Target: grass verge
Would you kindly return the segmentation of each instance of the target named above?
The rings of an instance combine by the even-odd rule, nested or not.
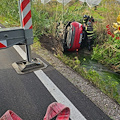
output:
[[[111,80],[110,78],[105,80],[103,80],[99,74],[92,68],[88,70],[84,67],[81,67],[81,61],[80,61],[78,56],[76,55],[68,56],[64,54],[62,56],[58,54],[57,57],[64,63],[70,67],[78,73],[84,78],[88,80],[101,90],[101,91],[107,95],[111,98],[118,102],[119,105],[120,103],[120,94],[119,89],[120,85],[119,82]]]

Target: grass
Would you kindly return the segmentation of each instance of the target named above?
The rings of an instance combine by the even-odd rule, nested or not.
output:
[[[77,55],[77,53],[74,53],[70,55],[69,53],[69,56],[66,52],[66,54],[63,54],[62,56],[58,54],[57,57],[64,63],[70,67],[86,79],[87,79],[97,87],[103,92],[109,96],[111,98],[115,100],[120,104],[120,95],[119,91],[120,83],[117,81],[112,80],[111,77],[106,77],[106,79],[102,79],[102,77],[92,68],[91,67],[88,71],[85,67],[86,66],[81,66],[80,56],[82,55]],[[84,61],[86,60],[84,57]]]
[[[101,46],[97,45],[97,46],[92,49],[94,49],[93,52],[92,58],[98,60],[103,64],[104,64],[116,72],[120,72],[120,61],[119,63],[120,59],[120,48],[119,50],[120,46],[120,42],[119,38],[118,40],[116,39],[117,35],[116,34],[115,38],[109,37],[108,40],[109,41],[107,41],[102,45]]]
[[[19,23],[14,20],[0,15],[0,24],[1,22],[4,26],[9,27],[19,27],[20,25],[20,23]]]

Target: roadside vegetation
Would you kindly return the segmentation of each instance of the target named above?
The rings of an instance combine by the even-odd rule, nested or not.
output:
[[[57,39],[58,41],[58,38],[56,38],[56,31],[59,32],[56,28],[57,25],[61,20],[63,24],[65,24],[70,21],[76,21],[82,23],[82,18],[84,14],[93,16],[95,20],[94,27],[94,32],[95,34],[94,39],[94,43],[92,55],[92,59],[97,61],[103,64],[113,71],[120,73],[120,40],[115,37],[119,37],[119,33],[115,35],[114,39],[111,35],[106,32],[108,32],[106,26],[109,25],[109,30],[112,34],[116,30],[112,28],[113,23],[117,23],[117,17],[119,14],[120,8],[120,4],[116,3],[115,0],[102,0],[102,1],[98,7],[97,5],[97,10],[94,10],[94,8],[90,8],[85,4],[80,3],[78,0],[73,0],[65,6],[64,6],[56,1],[52,1],[47,4],[43,5],[39,0],[36,2],[32,2],[32,11],[33,25],[33,29],[35,40],[34,42],[38,44],[41,37],[50,35]],[[101,89],[104,93],[115,100],[120,104],[120,91],[119,89],[120,85],[120,81],[111,81],[111,79],[109,79],[103,80],[99,74],[92,68],[88,69],[87,71],[85,67],[81,67],[80,54],[75,53],[67,54],[68,53],[63,54],[59,51],[56,52],[56,56],[61,60],[67,65],[69,66],[84,77],[84,78],[89,80],[95,85]],[[7,27],[16,26],[20,26],[19,16],[18,11],[18,0],[1,0],[0,5],[0,23],[4,24]]]

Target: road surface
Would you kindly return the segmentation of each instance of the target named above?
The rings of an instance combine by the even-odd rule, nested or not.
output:
[[[70,107],[71,113],[70,118],[73,120],[112,120],[97,107],[80,91],[73,85],[62,75],[50,65],[39,56],[33,53],[32,56],[34,57],[38,57],[44,61],[48,66],[48,67],[42,70],[38,70],[34,72],[22,75],[17,74],[13,67],[12,68],[12,63],[17,62],[23,60],[24,57],[25,59],[25,53],[19,46],[15,46],[10,48],[0,50],[0,116],[1,116],[8,110],[12,110],[16,113],[24,120],[42,120],[46,112],[48,105],[56,101],[64,104],[69,107]]]

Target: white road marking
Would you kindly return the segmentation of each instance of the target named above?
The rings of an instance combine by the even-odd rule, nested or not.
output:
[[[26,54],[22,49],[20,49],[22,48],[17,45],[12,46],[14,47],[14,48],[25,61],[27,59]]]
[[[39,79],[44,85],[50,93],[56,100],[56,101],[65,105],[70,108],[70,118],[73,120],[87,120],[79,111],[71,102],[60,90],[50,79],[42,70],[38,70],[34,72]],[[15,49],[23,59],[26,59],[26,53],[18,46],[15,45],[13,46]]]

